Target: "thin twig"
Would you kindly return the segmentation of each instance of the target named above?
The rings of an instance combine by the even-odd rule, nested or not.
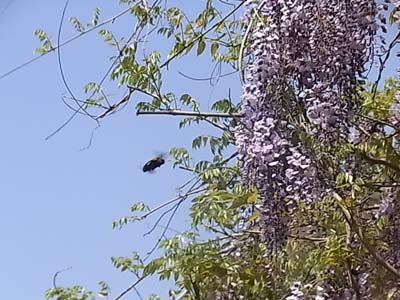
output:
[[[170,212],[175,209],[178,204],[182,201],[186,199],[186,195],[185,197],[181,198],[179,202],[167,210],[165,211],[158,217],[157,221],[153,224],[152,228],[145,233],[143,234],[143,238],[144,237],[151,234],[158,226],[160,222],[161,222],[164,217],[165,216]]]
[[[197,188],[196,187],[196,186],[200,180],[196,180],[188,189],[188,190],[185,195],[181,196],[179,201],[175,206],[174,204],[173,210],[163,231],[156,243],[153,247],[147,254],[147,256],[143,260],[147,260],[153,253],[157,248],[159,244],[165,236],[165,234],[167,231],[175,215],[181,204],[184,201],[189,197],[191,193],[194,193]],[[198,191],[195,192],[198,193]]]
[[[10,75],[24,67],[31,64],[32,63],[46,55],[56,50],[58,49],[56,48],[62,47],[68,44],[84,35],[93,31],[111,22],[112,23],[117,19],[127,13],[132,9],[131,5],[130,7],[124,10],[112,17],[96,25],[85,31],[80,33],[52,48],[49,51],[42,54],[41,55],[29,60],[22,64],[8,71],[0,76],[0,80]]]
[[[153,98],[156,98],[157,100],[158,96],[147,91],[143,89],[140,89],[140,88],[129,85],[127,85],[128,89],[135,90],[133,91],[138,91],[144,94]]]
[[[178,75],[179,74],[184,77],[190,80],[197,81],[208,81],[217,78],[217,77],[211,77],[213,76],[202,78],[198,78],[190,76],[180,71],[178,71]],[[220,78],[232,75],[238,72],[239,71],[235,70],[218,76],[219,79]]]
[[[216,167],[214,166],[220,167],[222,166],[238,155],[238,152],[234,152],[233,154],[226,159],[212,166]],[[179,166],[179,168],[183,170],[188,171],[195,173],[201,173],[195,170],[195,169],[183,166]]]
[[[148,275],[144,275],[141,277],[126,289],[115,298],[114,300],[118,300],[125,296],[128,293],[137,286],[140,282],[144,280]]]
[[[173,210],[163,231],[156,243],[150,251],[149,251],[144,259],[144,261],[148,259],[154,252],[155,251],[162,240],[164,237],[165,239],[165,234],[167,231],[176,213],[180,206],[180,204],[188,197],[184,197],[186,198],[183,198],[175,205],[174,210]]]
[[[372,87],[372,100],[374,100],[377,93],[379,83],[382,77],[383,71],[385,67],[385,65],[389,58],[392,50],[397,43],[400,38],[400,31],[391,42],[387,51],[385,57],[381,62],[378,74],[378,76]]]
[[[75,102],[78,107],[77,111],[84,111],[82,112],[91,118],[94,119],[94,116],[90,115],[83,106],[77,99],[68,84],[63,70],[61,55],[61,50],[59,46],[60,44],[62,29],[63,23],[65,16],[66,11],[69,3],[69,0],[67,0],[63,9],[62,13],[58,30],[57,39],[57,46],[58,44],[57,51],[57,56],[60,74],[64,85],[71,97]]]
[[[57,288],[56,279],[57,281],[57,276],[61,273],[69,270],[73,268],[71,267],[67,267],[69,268],[66,268],[56,272],[53,277],[53,287],[54,289]]]
[[[239,75],[241,83],[243,86],[245,83],[244,72],[243,63],[244,51],[248,36],[250,33],[251,27],[252,29],[254,19],[252,17],[245,32],[243,39],[242,39],[239,51],[238,62]]]
[[[219,166],[223,165],[228,162],[232,159],[236,157],[239,153],[238,152],[234,152],[233,154],[226,159],[217,164]]]
[[[141,221],[142,220],[146,218],[159,210],[175,202],[180,200],[183,197],[188,196],[205,191],[206,189],[205,187],[204,189],[200,189],[194,190],[190,192],[185,193],[183,196],[178,196],[167,201],[158,206],[140,217]]]
[[[76,110],[65,122],[49,135],[44,139],[47,140],[48,140],[54,136],[58,133],[70,123],[78,113],[80,111]]]
[[[92,144],[95,132],[99,127],[100,129],[100,124],[98,124],[92,131],[88,144],[84,147],[79,149],[78,152],[84,151],[90,148]]]
[[[200,117],[200,119],[219,129],[223,131],[225,131],[228,129],[226,128],[225,127],[221,125],[216,122],[214,122],[210,120],[205,117]]]
[[[194,173],[200,173],[195,170],[195,169],[183,166],[179,166],[179,170],[180,169]]]
[[[140,300],[144,300],[143,296],[141,294],[137,288],[135,287],[133,288],[135,292],[136,293]]]
[[[199,177],[197,176],[198,175],[194,176],[189,180],[177,188],[178,191],[180,192],[182,190],[192,182],[197,179],[199,181],[201,180],[197,178]]]

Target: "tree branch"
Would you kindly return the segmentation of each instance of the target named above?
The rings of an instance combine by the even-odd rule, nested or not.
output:
[[[364,159],[367,160],[373,164],[376,164],[385,166],[395,171],[400,174],[400,167],[384,159],[377,158],[373,158],[369,156],[365,153],[363,152],[359,152]]]
[[[241,118],[244,116],[241,114],[224,113],[212,112],[197,112],[191,111],[169,110],[161,110],[159,111],[139,111],[138,110],[137,115],[163,115],[182,116],[186,116],[201,117],[205,118],[210,117],[231,118]]]
[[[123,104],[128,102],[134,90],[128,89],[128,94],[125,96],[118,102],[112,105],[100,115],[95,118],[97,120],[99,120],[112,113],[119,107]]]
[[[397,127],[390,123],[383,120],[380,120],[373,117],[368,116],[363,114],[357,113],[357,115],[365,119],[375,122],[380,123],[380,124],[388,126],[392,128],[397,129]]]

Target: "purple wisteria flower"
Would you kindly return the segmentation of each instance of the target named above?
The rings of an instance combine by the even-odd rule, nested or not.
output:
[[[395,126],[399,126],[400,124],[400,91],[396,93],[396,94],[394,102],[391,106],[390,108],[391,116],[391,123]]]
[[[299,300],[304,299],[304,294],[301,290],[302,287],[301,282],[294,282],[292,286],[290,288],[291,291],[289,296],[284,299],[286,300]]]
[[[238,151],[240,155],[243,180],[245,184],[255,186],[258,190],[263,203],[260,224],[264,231],[264,236],[269,249],[277,249],[285,243],[287,235],[287,220],[285,216],[289,206],[294,207],[298,201],[312,201],[321,197],[324,190],[320,174],[317,170],[311,155],[300,143],[294,141],[294,127],[289,116],[304,115],[308,121],[305,125],[309,133],[324,144],[329,145],[339,134],[347,134],[352,111],[352,101],[359,76],[365,71],[364,66],[369,59],[372,49],[375,34],[377,29],[375,20],[376,6],[374,0],[354,0],[350,2],[334,0],[260,0],[246,2],[245,20],[253,25],[250,29],[252,43],[248,51],[252,53],[253,60],[246,68],[246,81],[241,99],[243,118],[235,132]]]
[[[394,6],[395,7],[393,16],[396,21],[397,19],[398,26],[400,30],[400,0],[392,0],[392,2]]]

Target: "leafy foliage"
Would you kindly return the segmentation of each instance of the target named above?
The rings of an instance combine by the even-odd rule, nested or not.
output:
[[[138,279],[137,284],[151,276],[174,281],[175,287],[169,291],[170,299],[204,300],[209,299],[353,299],[396,299],[400,297],[398,284],[400,264],[393,259],[398,225],[394,207],[399,203],[397,189],[400,176],[399,126],[393,120],[393,109],[400,86],[398,78],[388,78],[380,91],[377,82],[364,84],[350,76],[346,68],[337,67],[336,73],[326,71],[331,67],[329,60],[351,37],[331,40],[337,47],[326,46],[316,57],[326,70],[302,65],[302,57],[306,52],[269,35],[277,27],[288,41],[296,35],[283,34],[292,30],[287,22],[281,27],[268,26],[282,20],[267,18],[261,12],[258,1],[228,1],[229,11],[217,1],[207,0],[203,9],[191,18],[181,8],[162,5],[161,1],[121,0],[120,4],[127,5],[135,25],[132,35],[126,39],[118,37],[110,29],[102,28],[98,32],[106,44],[116,50],[109,78],[120,88],[126,88],[129,98],[132,93],[139,93],[145,98],[135,106],[138,112],[186,113],[179,124],[180,128],[204,122],[218,129],[218,134],[203,134],[193,138],[192,149],[172,148],[170,152],[174,166],[190,173],[195,177],[178,188],[178,196],[155,208],[148,207],[145,203],[136,203],[131,208],[131,214],[113,222],[113,228],[120,228],[142,221],[152,214],[170,215],[170,221],[183,201],[190,201],[190,228],[171,237],[165,234],[156,245],[158,257],[150,259],[135,252],[129,257],[112,257],[112,263],[118,271],[131,273]],[[257,42],[260,32],[271,39],[269,46],[276,45],[283,52],[271,54],[274,69],[285,78],[279,81],[271,72],[269,96],[276,97],[257,106],[252,99],[233,104],[229,96],[214,102],[210,113],[203,113],[201,103],[188,92],[178,95],[162,82],[168,66],[183,56],[193,57],[206,56],[213,63],[230,67],[235,72],[244,73],[244,67],[253,68],[256,56],[250,45],[266,48]],[[292,155],[300,148],[314,163],[303,163],[305,171],[294,176],[300,194],[311,184],[323,179],[331,188],[311,201],[300,202],[286,196],[289,186],[282,187],[279,180],[272,180],[271,169],[251,164],[264,155],[255,153],[243,166],[243,155],[249,155],[249,139],[238,141],[237,128],[257,133],[252,118],[268,123],[271,116],[280,121],[268,125],[279,127],[280,139],[293,141]],[[308,76],[316,81],[328,81],[331,93],[326,102],[347,107],[341,111],[328,111],[340,115],[345,121],[336,123],[328,133],[320,129],[330,121],[322,117],[313,123],[310,111],[320,112],[316,98],[310,102],[298,95],[305,90],[303,76]],[[110,103],[103,95],[103,83],[88,82],[83,90],[91,95],[84,102],[84,110],[99,112],[102,118],[117,109],[121,100]],[[47,299],[62,300],[78,300],[95,299],[94,294],[79,286],[50,288],[46,294]],[[271,252],[267,240],[281,238],[266,235],[274,217],[285,225],[285,236],[280,247]],[[80,34],[101,24],[100,10],[96,9],[91,22],[85,23],[73,17],[69,20]],[[171,48],[165,53],[150,48],[142,51],[149,39],[168,39]],[[34,33],[43,44],[36,52],[42,54],[54,49],[48,36],[42,29]],[[312,27],[313,36],[327,32],[328,21],[317,15],[308,19],[321,27]],[[194,160],[192,152],[207,148],[208,159]],[[285,208],[266,215],[265,203],[281,205]],[[99,297],[109,297],[109,286],[101,281]],[[364,40],[358,36],[354,49],[362,58],[365,53],[360,48]],[[245,18],[238,18],[233,14],[240,11],[245,3],[249,8]],[[253,184],[249,184],[245,170],[255,169]],[[398,5],[388,16],[392,23],[397,22]],[[298,181],[312,168],[317,171],[304,182]],[[259,64],[253,75],[267,76]],[[298,15],[293,22],[305,19],[300,10],[293,7]],[[337,55],[337,65],[344,66],[344,55]],[[245,97],[250,97],[255,91],[245,86]],[[277,172],[287,176],[288,163]],[[241,156],[235,151],[237,143],[243,146]],[[259,85],[255,88],[263,94],[265,86]],[[328,11],[339,9],[329,6],[323,7]],[[265,190],[275,190],[266,197]],[[278,58],[285,50],[288,56]],[[354,62],[353,68],[364,68]],[[250,108],[242,119],[247,104]],[[307,48],[311,57],[315,52]],[[341,131],[346,126],[348,133]]]
[[[41,29],[39,29],[34,32],[34,33],[38,38],[42,45],[41,47],[35,49],[35,53],[39,54],[43,54],[53,50],[53,47],[51,41],[49,37],[45,31]]]

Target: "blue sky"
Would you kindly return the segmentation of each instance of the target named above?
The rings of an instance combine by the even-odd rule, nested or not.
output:
[[[77,151],[88,144],[95,123],[85,117],[78,117],[59,134],[46,142],[45,138],[72,114],[60,100],[65,90],[60,77],[55,54],[51,54],[0,81],[1,99],[0,135],[2,139],[0,150],[0,197],[2,205],[0,212],[0,284],[3,298],[8,300],[43,299],[44,291],[51,286],[54,273],[67,267],[73,268],[61,274],[57,281],[61,285],[81,284],[91,289],[97,289],[97,281],[104,280],[110,283],[114,296],[135,279],[130,276],[114,270],[110,260],[111,256],[129,255],[133,250],[146,251],[152,247],[159,235],[143,238],[142,234],[150,227],[153,219],[118,231],[111,228],[112,221],[128,214],[130,206],[139,200],[155,206],[175,196],[175,188],[187,179],[188,175],[167,165],[152,175],[141,173],[141,165],[158,151],[166,151],[172,147],[190,147],[191,139],[199,134],[213,132],[207,125],[182,130],[178,129],[178,118],[154,116],[136,117],[133,102],[123,111],[106,119],[96,131],[92,145],[87,151]],[[1,0],[0,5],[0,74],[33,57],[33,50],[40,45],[32,33],[38,28],[43,28],[55,39],[64,1],[37,0],[33,1]],[[113,54],[112,49],[104,45],[96,34],[91,34],[63,48],[62,53],[67,79],[76,94],[82,95],[82,87],[87,82],[99,79],[108,67],[108,56]],[[230,87],[236,100],[240,92],[238,77],[221,79],[218,86],[211,88],[207,82],[194,82],[178,76],[177,71],[183,71],[195,77],[208,77],[212,68],[204,58],[184,60],[172,66],[164,85],[178,94],[190,92],[207,106],[212,100],[225,97]],[[90,20],[94,8],[100,6],[104,20],[122,9],[115,1],[71,1],[67,14]],[[143,282],[139,289],[146,296],[153,292],[166,293],[168,284],[155,284],[155,279]],[[187,218],[187,211],[182,208],[171,228],[183,229]],[[181,0],[176,4],[192,12],[206,1],[199,0],[188,2]],[[121,34],[130,33],[129,17],[112,26]],[[64,38],[73,36],[72,26],[65,24]],[[393,59],[387,74],[394,74],[395,64]],[[132,102],[142,101],[141,97],[133,96]],[[166,47],[161,43],[156,47]]]
[[[176,146],[189,147],[193,136],[210,132],[208,125],[179,131],[178,118],[168,117],[136,116],[133,103],[120,113],[106,119],[95,133],[92,145],[87,151],[77,151],[88,144],[95,122],[79,116],[59,134],[46,142],[45,138],[72,114],[60,100],[65,91],[58,71],[56,55],[51,54],[0,81],[2,113],[0,120],[0,135],[2,139],[0,150],[0,195],[2,206],[0,213],[0,267],[0,283],[3,298],[8,300],[43,299],[45,290],[51,286],[53,273],[67,267],[73,268],[58,277],[58,285],[82,284],[90,289],[97,289],[97,282],[104,280],[110,283],[113,296],[123,290],[134,278],[128,274],[122,274],[112,268],[110,257],[128,255],[135,250],[148,251],[159,236],[141,237],[154,219],[120,230],[112,230],[112,221],[129,214],[129,206],[138,201],[145,201],[152,207],[175,196],[175,188],[187,179],[188,175],[167,165],[152,175],[142,174],[141,165],[158,151],[165,151]],[[64,1],[45,1],[2,0],[0,6],[0,74],[33,57],[33,50],[40,45],[32,33],[38,28],[44,28],[55,39]],[[112,49],[106,46],[95,33],[64,47],[62,54],[67,79],[76,94],[82,96],[82,88],[85,83],[99,79],[107,68]],[[200,77],[208,77],[212,66],[188,59],[182,64],[170,68],[172,74],[164,85],[179,94],[190,91],[205,103],[225,96],[230,86],[236,96],[240,90],[237,79],[223,79],[218,87],[212,88],[205,82],[192,82],[177,75],[178,70]],[[101,17],[105,19],[123,9],[115,1],[71,1],[66,17],[75,16],[90,21],[94,7],[101,7]],[[139,288],[145,297],[153,292],[167,293],[167,284],[158,284],[152,279],[143,283]],[[183,229],[187,218],[187,211],[182,208],[171,228]],[[113,25],[121,34],[129,32],[129,17]],[[63,38],[73,36],[72,26],[66,22]],[[134,95],[132,102],[143,100]],[[197,7],[205,1],[195,1]],[[127,28],[119,27],[125,22]]]

